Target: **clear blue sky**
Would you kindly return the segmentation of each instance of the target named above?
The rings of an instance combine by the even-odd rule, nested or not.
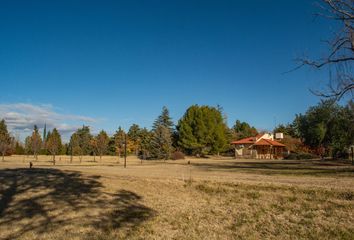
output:
[[[16,107],[20,104],[46,109],[54,116],[53,125],[62,123],[63,129],[71,124],[79,125],[86,121],[82,116],[95,119],[90,123],[97,130],[102,128],[112,133],[120,124],[126,129],[132,122],[149,128],[164,104],[168,107],[175,123],[182,116],[187,107],[193,104],[221,105],[227,115],[230,127],[237,118],[262,129],[273,129],[275,118],[278,123],[293,121],[295,113],[304,112],[309,106],[317,103],[319,99],[311,94],[308,89],[317,87],[319,82],[328,78],[328,73],[304,69],[288,74],[281,74],[295,66],[293,59],[306,54],[317,57],[325,53],[326,46],[320,41],[330,38],[334,27],[323,19],[314,19],[314,14],[320,10],[312,0],[266,1],[129,1],[0,1],[0,71],[2,115],[9,114],[17,121],[25,121],[26,112]],[[45,121],[45,114],[40,120]]]

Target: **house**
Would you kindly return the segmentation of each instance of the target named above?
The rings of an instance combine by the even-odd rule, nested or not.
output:
[[[246,158],[267,159],[282,159],[284,153],[286,149],[285,145],[279,142],[274,140],[273,134],[263,133],[258,135],[254,137],[250,137],[231,142],[235,147],[235,158]]]

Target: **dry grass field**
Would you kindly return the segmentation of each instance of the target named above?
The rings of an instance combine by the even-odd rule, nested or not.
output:
[[[196,159],[192,158],[175,161],[146,161],[142,163],[134,157],[128,157],[127,168],[123,169],[123,160],[112,157],[105,157],[100,161],[94,162],[92,157],[84,157],[81,163],[77,157],[71,164],[68,156],[57,157],[57,164],[53,167],[49,156],[40,156],[38,161],[20,156],[6,157],[4,162],[0,162],[0,239],[354,239],[354,167],[347,162],[320,161],[256,160],[239,160],[223,158]],[[28,161],[33,161],[34,169],[28,168]]]

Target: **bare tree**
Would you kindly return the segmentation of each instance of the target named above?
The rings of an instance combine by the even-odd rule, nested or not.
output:
[[[296,60],[300,63],[296,69],[306,66],[310,66],[317,69],[329,68],[331,72],[329,82],[326,90],[322,91],[316,90],[311,91],[316,95],[326,98],[334,98],[335,100],[339,100],[346,95],[353,95],[354,85],[353,69],[354,51],[354,0],[322,0],[322,4],[319,5],[323,12],[316,14],[316,15],[327,18],[340,23],[341,27],[334,35],[333,40],[326,41],[329,46],[329,52],[322,58],[316,60],[312,60],[308,58],[300,58]]]

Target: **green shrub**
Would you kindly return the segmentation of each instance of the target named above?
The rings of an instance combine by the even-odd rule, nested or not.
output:
[[[290,160],[295,160],[310,159],[314,159],[318,158],[318,156],[313,154],[307,153],[290,153],[289,155],[285,157],[285,159]]]

